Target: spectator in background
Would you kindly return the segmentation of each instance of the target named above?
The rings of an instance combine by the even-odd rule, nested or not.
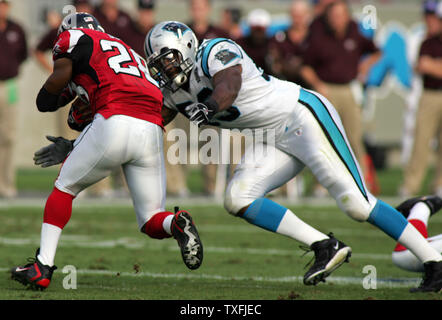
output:
[[[412,152],[404,173],[404,183],[400,191],[401,196],[413,195],[419,193],[420,189],[427,167],[430,150],[430,143],[433,138],[440,138],[440,130],[442,130],[442,3],[439,3],[436,12],[439,24],[439,32],[435,26],[434,35],[430,36],[421,44],[416,69],[418,73],[422,75],[424,88],[417,113],[415,131]],[[442,158],[438,157],[436,165],[437,169],[435,174],[433,186],[437,195],[442,195]]]
[[[329,5],[336,0],[313,0],[312,2],[314,6],[313,7],[313,14],[315,18],[315,20],[318,18],[323,16],[325,12],[328,5]]]
[[[271,39],[270,48],[271,63],[272,73],[281,78],[293,82],[297,83],[306,88],[310,87],[304,80],[300,74],[300,72],[302,65],[302,58],[307,45],[306,40],[312,17],[312,8],[307,0],[294,0],[290,8],[291,24],[288,30],[277,32],[273,38]]]
[[[62,18],[58,12],[54,10],[47,10],[46,15],[46,22],[49,29],[40,39],[34,51],[34,55],[37,60],[38,64],[45,70],[49,73],[53,72],[52,71],[52,61],[46,57],[46,52],[52,50],[55,40],[57,36],[58,28],[61,22]],[[88,0],[74,0],[71,5],[75,6],[77,12],[86,12],[90,13],[93,9]]]
[[[46,56],[46,52],[52,50],[54,43],[55,38],[56,40],[58,28],[62,20],[60,15],[57,11],[53,10],[46,10],[46,22],[49,28],[48,30],[39,41],[34,51],[34,55],[37,61],[42,68],[49,73],[53,72],[52,71],[52,62]]]
[[[52,71],[52,61],[46,57],[46,52],[52,50],[55,40],[57,36],[58,28],[61,22],[62,18],[58,12],[54,10],[48,10],[46,14],[46,21],[49,28],[47,32],[40,39],[34,51],[34,55],[37,60],[38,64],[45,70],[49,73],[53,72]],[[93,9],[88,0],[73,0],[72,4],[75,8],[77,12],[86,12],[90,13]]]
[[[270,44],[270,40],[267,35],[267,29],[271,23],[271,16],[266,10],[258,8],[253,10],[248,14],[247,21],[250,28],[250,34],[237,40],[237,42],[253,60],[257,66],[263,69],[266,74],[271,74],[270,58],[269,54]]]
[[[381,53],[372,41],[362,35],[356,22],[352,20],[348,4],[343,0],[335,0],[325,9],[324,18],[326,23],[322,29],[317,26],[311,33],[307,41],[307,47],[304,53],[304,65],[301,70],[301,75],[310,85],[316,91],[328,98],[338,111],[351,146],[364,174],[367,175],[366,154],[363,142],[363,126],[361,106],[357,104],[350,87],[351,82],[357,80],[364,82],[371,67],[380,57]]]
[[[16,134],[16,118],[17,114],[16,105],[18,98],[16,79],[19,73],[19,67],[26,59],[28,55],[27,48],[27,44],[25,32],[21,26],[9,18],[10,6],[10,1],[4,0],[0,0],[0,47],[5,49],[0,51],[0,198],[10,198],[16,196],[15,175],[15,168],[13,158],[14,145]]]
[[[316,33],[321,32],[325,29],[327,24],[325,16],[325,12],[327,7],[331,4],[337,0],[314,0],[313,3],[314,3],[313,10],[313,19],[310,26],[310,33]]]
[[[220,37],[228,37],[228,34],[223,30],[213,25],[210,21],[210,16],[212,9],[211,0],[189,0],[189,5],[191,20],[187,25],[193,30],[200,44],[205,39],[215,38]]]
[[[222,13],[220,27],[225,32],[228,34],[228,38],[236,41],[243,36],[243,32],[240,25],[241,15],[241,9],[234,7],[230,7],[224,9]]]
[[[91,13],[93,10],[93,8],[90,2],[90,0],[75,0],[71,3],[75,6],[77,12],[82,12]]]
[[[137,52],[140,56],[145,57],[144,46],[146,36],[155,23],[155,0],[138,0],[138,13],[137,20],[133,22],[133,30],[130,35],[126,42]]]
[[[425,0],[427,1],[423,1],[423,10],[424,20],[426,28],[427,38],[437,35],[440,31],[440,22],[436,12],[437,10],[438,4],[438,0]]]
[[[93,14],[100,23],[106,32],[126,42],[130,37],[130,36],[133,31],[133,22],[130,16],[119,8],[119,0],[102,0],[102,2],[93,12]]]
[[[428,4],[424,16],[427,33],[427,38],[435,36],[441,32],[441,30],[439,18],[436,12],[439,2],[436,0],[428,1],[428,0],[424,2]],[[436,162],[436,179],[434,179],[434,183],[433,187],[436,194],[440,197],[442,197],[442,183],[441,179],[442,175],[442,124],[439,128],[438,151],[436,158],[440,160]]]
[[[422,93],[422,79],[420,73],[415,73],[411,82],[411,88],[407,91],[406,106],[404,114],[404,118],[402,140],[401,161],[406,165],[409,161],[414,138],[414,130],[416,122],[416,116],[419,104],[419,100]],[[436,14],[438,0],[424,0],[422,3],[422,14],[425,25],[425,32],[419,33],[412,42],[407,49],[410,62],[410,64],[416,64],[420,47],[424,40],[439,33],[440,29],[439,19]],[[439,145],[442,145],[442,129],[440,133]],[[439,158],[442,159],[442,146],[439,149]],[[442,171],[442,161],[440,165]]]

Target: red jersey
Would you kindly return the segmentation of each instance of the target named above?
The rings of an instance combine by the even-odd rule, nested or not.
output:
[[[161,110],[163,101],[163,96],[155,80],[151,79],[145,60],[138,55],[135,51],[121,40],[103,32],[86,29],[72,29],[59,34],[53,49],[53,59],[68,58],[73,61],[73,69],[72,82],[76,87],[77,94],[88,100],[94,113],[100,113],[103,117],[108,118],[113,115],[125,115],[151,122],[162,126]]]

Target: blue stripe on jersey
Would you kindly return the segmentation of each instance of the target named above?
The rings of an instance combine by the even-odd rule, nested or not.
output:
[[[354,159],[349,147],[346,142],[342,133],[331,116],[326,107],[318,97],[314,94],[301,88],[300,93],[299,101],[308,108],[309,108],[319,122],[329,140],[339,156],[346,166],[364,197],[368,200],[367,194],[364,185],[363,181],[358,169],[355,159]]]
[[[202,64],[201,62],[203,73],[209,78],[211,78],[208,67],[208,59],[211,51],[214,46],[219,43],[224,41],[229,42],[233,44],[235,44],[234,42],[228,39],[224,38],[216,38],[208,41],[207,45],[203,48],[202,57]]]

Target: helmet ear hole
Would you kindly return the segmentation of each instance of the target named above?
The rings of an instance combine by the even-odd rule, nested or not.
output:
[[[187,47],[190,49],[192,46],[191,42],[188,42]]]

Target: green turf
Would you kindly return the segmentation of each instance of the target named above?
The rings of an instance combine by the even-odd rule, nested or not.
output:
[[[17,170],[16,177],[16,183],[18,191],[27,192],[32,191],[45,192],[49,191],[53,188],[53,184],[56,178],[58,173],[58,169],[49,168],[45,169],[35,168],[21,168]]]
[[[22,168],[17,171],[16,177],[18,190],[24,192],[42,192],[46,193],[51,190],[58,173],[58,169],[41,169],[37,168],[33,169],[26,169]],[[395,167],[382,170],[378,170],[377,175],[382,197],[383,196],[396,196],[400,184],[403,178],[402,168]],[[195,194],[202,194],[204,190],[203,185],[203,178],[199,169],[197,168],[192,168],[187,171],[187,179],[189,190]],[[420,194],[426,194],[431,193],[431,187],[432,178],[434,175],[434,169],[430,168],[427,173],[421,187]],[[302,173],[305,183],[305,195],[311,195],[312,193],[314,181],[313,176],[310,171],[304,170]]]
[[[303,286],[300,279],[306,271],[304,267],[313,254],[303,255],[298,243],[288,238],[264,231],[228,214],[219,206],[201,206],[189,208],[200,231],[205,250],[203,265],[198,270],[190,271],[183,265],[175,239],[157,240],[151,239],[138,232],[133,209],[129,207],[89,207],[75,206],[71,220],[63,232],[56,258],[57,269],[50,288],[43,292],[26,291],[22,285],[10,279],[7,270],[14,265],[25,263],[27,257],[33,256],[38,245],[42,214],[42,207],[0,208],[0,275],[0,299],[183,299],[190,300],[251,299],[262,300],[293,299],[299,300],[324,299],[441,299],[439,294],[409,294],[408,289],[412,284],[401,287],[387,287],[382,284],[382,279],[417,279],[420,275],[400,270],[392,264],[390,257],[394,242],[368,224],[355,223],[334,207],[291,207],[299,216],[324,232],[333,231],[337,237],[352,246],[354,254],[351,260],[333,273],[333,279],[314,287]],[[372,264],[377,270],[378,286],[377,290],[367,290],[362,287],[363,267]],[[77,270],[77,289],[66,290],[62,287],[64,278],[63,267],[72,264]],[[431,219],[430,234],[442,230],[442,216],[436,216]],[[337,279],[353,279],[353,283],[347,284],[342,283]]]

